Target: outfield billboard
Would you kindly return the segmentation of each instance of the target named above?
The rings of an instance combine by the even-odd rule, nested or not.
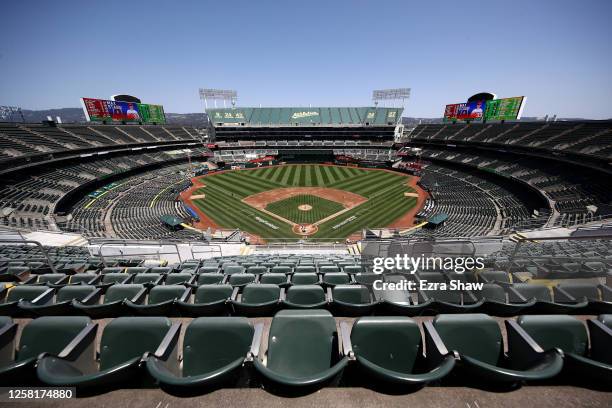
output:
[[[165,116],[163,106],[130,102],[106,100],[91,98],[81,98],[85,115],[88,121],[109,122],[136,122],[166,124]]]

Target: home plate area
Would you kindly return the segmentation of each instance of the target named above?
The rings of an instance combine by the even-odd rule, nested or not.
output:
[[[294,233],[305,236],[315,234],[318,230],[318,225],[339,215],[367,201],[365,197],[346,191],[329,188],[311,187],[303,187],[299,188],[280,188],[259,193],[245,198],[243,202],[280,220],[291,225]]]

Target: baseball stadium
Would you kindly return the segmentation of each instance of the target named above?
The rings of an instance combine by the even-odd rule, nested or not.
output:
[[[247,89],[198,88],[181,57],[172,61],[183,69],[190,93],[168,72],[158,94],[119,79],[69,84],[72,108],[34,111],[12,104],[18,93],[0,94],[0,156],[0,406],[82,407],[109,406],[187,407],[196,406],[415,406],[483,408],[489,406],[610,407],[612,398],[612,119],[534,114],[544,102],[555,106],[557,96],[544,100],[537,84],[503,80],[454,85],[428,93],[415,77],[415,86],[370,90],[365,83],[359,91],[365,96],[343,104],[335,95],[353,95],[341,86],[319,96],[320,105],[309,104],[307,88],[288,96],[282,88],[283,69],[288,58],[244,52],[239,60],[253,63],[245,72],[224,60],[237,57],[213,47],[220,56],[203,67],[204,83],[228,85],[237,69],[250,78]],[[250,71],[280,76],[277,94],[264,88]],[[415,118],[418,100],[434,100],[437,118]],[[193,99],[200,108],[195,114],[173,114],[168,107]],[[337,61],[347,71],[333,76],[335,82],[352,73],[348,62]],[[60,89],[43,96],[65,103]],[[7,79],[0,84],[10,91],[18,86]],[[387,71],[379,65],[382,84]]]

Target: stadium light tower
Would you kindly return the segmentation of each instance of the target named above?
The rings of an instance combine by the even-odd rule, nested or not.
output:
[[[207,88],[200,88],[199,93],[200,99],[204,100],[205,109],[205,113],[208,108],[208,99],[212,100],[216,109],[217,105],[217,101],[223,101],[224,108],[227,107],[227,102],[230,102],[233,108],[235,106],[238,98],[236,90],[227,90]]]
[[[410,98],[411,88],[395,88],[391,89],[387,89],[375,90],[372,93],[372,99],[376,107],[380,101],[386,101],[393,100],[397,101],[401,100],[402,108],[404,105],[406,100]]]

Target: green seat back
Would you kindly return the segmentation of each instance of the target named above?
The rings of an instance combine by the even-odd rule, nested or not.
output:
[[[246,357],[253,339],[254,330],[248,319],[240,317],[201,317],[193,320],[186,329],[183,344],[183,377],[199,375],[217,370],[238,359]]]
[[[103,303],[106,304],[118,301],[126,300],[131,299],[139,293],[144,287],[143,285],[139,284],[114,284],[108,288],[105,294]]]
[[[129,267],[125,269],[125,272],[131,274],[135,274],[144,273],[148,272],[149,268],[145,267]]]
[[[585,297],[590,300],[599,300],[599,293],[596,285],[588,283],[561,283],[557,286],[562,289],[568,293],[577,300],[581,300]]]
[[[409,317],[361,317],[354,322],[351,334],[351,341],[356,358],[362,357],[386,369],[404,373],[411,373],[418,358],[422,351],[422,345],[421,334],[417,323]]]
[[[479,299],[484,298],[488,300],[504,303],[506,303],[506,293],[501,285],[490,283],[483,284],[483,285],[481,290],[474,290],[473,292],[475,296]]]
[[[461,303],[461,292],[456,290],[452,290],[448,289],[449,290],[425,290],[421,292],[429,298],[439,301],[460,305]]]
[[[358,274],[364,272],[362,267],[360,266],[354,265],[350,265],[348,266],[344,266],[343,271],[346,273],[354,274]]]
[[[335,320],[329,312],[324,310],[313,310],[309,311],[295,310],[284,310],[277,313],[273,319],[270,327],[267,360],[267,367],[273,371],[291,378],[301,378],[317,374],[326,370],[334,364],[334,355],[337,344],[337,336]]]
[[[102,276],[102,282],[105,283],[120,283],[125,281],[130,276],[129,274],[121,273],[108,273],[103,275]]]
[[[319,279],[318,275],[315,273],[295,273],[291,278],[291,282],[295,285],[311,285],[316,283],[320,280]]]
[[[243,290],[241,302],[247,304],[257,304],[275,301],[278,301],[280,298],[280,290],[279,286],[272,284],[250,284],[245,286]]]
[[[41,295],[49,289],[47,286],[20,285],[9,289],[6,299],[6,303],[22,300],[31,301]]]
[[[340,272],[340,268],[334,265],[335,266],[331,266],[320,266],[319,271],[319,272],[324,274],[329,273],[331,273]]]
[[[64,274],[42,274],[44,275],[39,275],[37,282],[38,283],[46,284],[48,283],[53,284],[66,277],[66,275]]]
[[[287,274],[292,272],[292,268],[290,266],[282,265],[280,266],[275,266],[271,268],[270,272],[273,273],[282,273]]]
[[[70,279],[70,284],[86,283],[90,282],[93,279],[97,277],[97,275],[89,273],[78,273],[76,274],[71,276]]]
[[[100,371],[105,370],[116,366],[133,358],[142,356],[146,352],[155,352],[159,346],[167,332],[171,326],[171,321],[165,317],[120,317],[112,320],[104,329],[100,344]]]
[[[510,279],[509,274],[503,271],[485,271],[480,274],[480,275],[488,281],[491,282],[496,281],[501,282],[510,283]]]
[[[247,269],[247,273],[256,274],[263,274],[267,272],[268,270],[268,268],[261,266],[252,266]]]
[[[513,284],[513,288],[519,293],[527,300],[534,298],[539,301],[545,301],[549,302],[552,301],[550,290],[546,286],[534,284],[524,283]]]
[[[260,278],[260,283],[263,284],[270,284],[279,285],[283,284],[287,282],[287,277],[285,274],[279,273],[269,273],[262,275]]]
[[[92,285],[76,285],[72,286],[65,286],[59,289],[56,296],[56,303],[67,301],[76,300],[82,300],[88,296],[96,290],[96,287]]]
[[[203,266],[198,269],[198,273],[202,274],[211,273],[218,273],[219,271],[219,270],[218,266]]]
[[[231,297],[233,289],[231,285],[216,285],[202,285],[197,288],[194,298],[194,304],[204,304],[216,302],[220,301],[225,300]]]
[[[198,275],[197,282],[198,286],[203,285],[213,284],[217,284],[223,281],[224,277],[224,275],[220,273],[204,273],[206,274],[202,274]]]
[[[295,268],[295,273],[312,273],[316,272],[316,267],[313,265],[300,265]]]
[[[179,285],[157,285],[152,288],[149,293],[148,300],[147,304],[156,304],[180,298],[186,290],[185,286]]]
[[[342,284],[346,284],[350,282],[350,278],[348,274],[340,272],[329,272],[331,273],[326,273],[323,277],[323,282],[334,285]]]
[[[338,300],[342,302],[353,304],[367,304],[371,302],[370,297],[370,293],[367,287],[360,285],[338,285],[333,288],[332,295],[334,300]]]
[[[171,273],[173,274],[168,274],[165,280],[166,285],[169,285],[182,284],[189,281],[192,277],[192,275],[188,273]]]
[[[439,315],[433,320],[433,324],[443,341],[449,351],[455,350],[460,353],[492,365],[497,365],[503,353],[503,344],[501,331],[496,320],[489,316],[482,314],[468,314],[444,315]]]
[[[255,275],[248,273],[237,273],[239,274],[234,274],[229,277],[228,283],[232,285],[244,285],[255,281]]]
[[[245,269],[243,266],[237,265],[231,265],[229,266],[224,266],[223,269],[224,273],[228,275],[240,273],[242,273],[246,270]]]
[[[582,322],[571,316],[565,315],[535,315],[533,316],[519,316],[517,323],[545,350],[557,347],[568,353],[572,353],[582,355],[586,355],[588,344],[588,338],[586,328]]]
[[[162,274],[168,274],[172,272],[172,268],[168,267],[155,267],[151,268],[145,273]]]
[[[45,316],[33,320],[25,326],[21,335],[16,361],[21,361],[25,359],[36,357],[43,352],[48,352],[57,355],[92,321],[88,317],[76,316],[67,316],[63,317],[49,316]]]
[[[317,285],[294,285],[289,288],[286,293],[286,298],[289,302],[302,305],[308,305],[320,303],[326,300],[324,289]]]
[[[138,284],[152,283],[157,282],[161,275],[157,273],[138,273],[140,274],[136,274],[133,280],[133,283]]]
[[[124,267],[106,267],[102,269],[100,273],[102,274],[106,274],[113,273],[113,274],[118,273],[122,273],[126,270],[125,269]]]

